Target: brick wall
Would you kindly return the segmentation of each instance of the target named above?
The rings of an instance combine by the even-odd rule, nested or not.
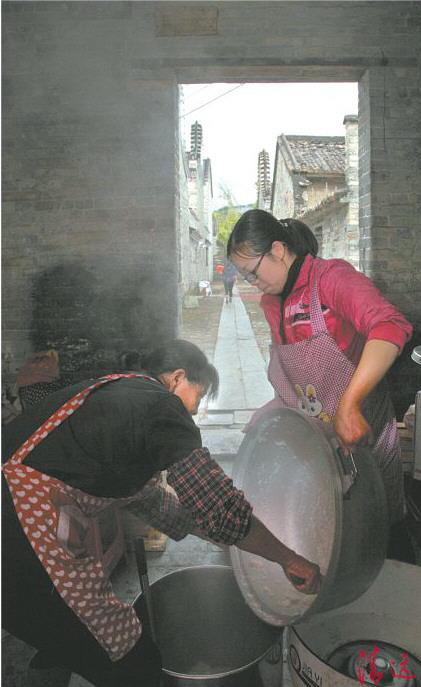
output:
[[[421,369],[409,359],[412,348],[421,343],[421,213],[421,169],[419,164],[421,144],[420,122],[421,118],[421,95],[419,66],[397,66],[386,64],[369,69],[362,77],[359,90],[360,112],[360,267],[397,306],[405,312],[414,326],[414,335],[389,374],[395,406],[400,417],[413,400],[414,392],[421,387]],[[410,47],[402,44],[402,54],[408,56]],[[399,46],[393,45],[392,52],[396,54]],[[420,22],[415,20],[415,27],[419,28]],[[407,15],[408,24],[412,19]]]
[[[341,81],[360,81],[360,218],[362,267],[420,327],[420,191],[420,46],[421,4],[409,2],[214,2],[210,3],[120,2],[27,2],[3,2],[4,141],[3,346],[12,370],[38,340],[35,334],[49,324],[51,308],[64,313],[68,337],[94,337],[85,322],[101,323],[102,335],[95,331],[96,339],[112,351],[124,341],[175,334],[178,320],[176,194],[178,162],[177,83],[212,81]],[[40,305],[34,303],[34,288],[54,274],[67,276],[63,286],[58,278],[53,290]],[[91,301],[84,290],[90,278],[97,297]],[[149,288],[149,269],[162,288]],[[122,308],[132,314],[122,321]],[[36,304],[39,322],[32,321]],[[109,307],[114,293],[120,298]],[[151,328],[149,319],[159,313]]]
[[[3,350],[11,353],[16,366],[31,349],[58,346],[63,363],[73,369],[101,369],[112,364],[119,349],[138,346],[146,348],[177,330],[178,309],[175,216],[175,125],[177,106],[175,82],[139,72],[125,52],[132,11],[126,3],[74,3],[6,3],[4,19],[5,70],[4,162],[5,204],[4,227]]]
[[[341,203],[339,199],[331,198],[317,208],[308,212],[302,219],[310,227],[317,237],[319,244],[319,256],[326,259],[338,257],[348,259],[346,252],[346,240],[345,229],[347,221],[348,211],[348,204]]]
[[[345,247],[344,257],[359,270],[360,266],[359,235],[359,173],[358,150],[358,118],[353,115],[349,115],[344,118],[344,124],[346,129],[345,142],[345,172],[347,192],[347,213],[345,227]]]
[[[345,179],[343,175],[338,176],[330,179],[325,177],[320,179],[314,178],[311,175],[305,174],[305,178],[309,180],[311,184],[303,189],[301,189],[302,197],[301,207],[302,211],[312,210],[320,204],[325,199],[344,187],[345,185]]]

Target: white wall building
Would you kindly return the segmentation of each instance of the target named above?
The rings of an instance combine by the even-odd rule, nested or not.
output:
[[[202,126],[196,121],[191,128],[191,148],[189,152],[180,151],[180,187],[179,228],[180,232],[179,279],[183,295],[190,290],[195,289],[202,280],[212,280],[213,270],[213,243],[212,200],[213,196],[211,164],[210,159],[201,159]]]

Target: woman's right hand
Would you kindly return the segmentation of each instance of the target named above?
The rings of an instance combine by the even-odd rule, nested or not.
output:
[[[366,439],[369,443],[373,443],[373,434],[370,426],[364,417],[358,403],[347,402],[344,396],[338,406],[333,422],[334,430],[343,443],[350,448],[354,448],[362,439]]]

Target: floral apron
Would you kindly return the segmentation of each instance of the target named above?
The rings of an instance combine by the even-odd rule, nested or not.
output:
[[[268,377],[277,394],[276,398],[257,411],[259,415],[252,418],[252,424],[262,412],[273,408],[285,406],[298,409],[325,422],[331,422],[335,414],[340,400],[350,382],[356,367],[339,348],[327,329],[318,294],[317,263],[313,271],[310,304],[310,318],[313,336],[305,340],[292,344],[273,344],[268,370]],[[382,380],[363,402],[363,414],[373,430],[375,440],[370,449],[376,459],[383,477],[388,505],[390,522],[394,523],[404,519],[403,473],[401,464],[399,439],[393,407],[390,399],[385,380]]]
[[[56,589],[65,602],[86,626],[114,662],[120,659],[137,643],[142,631],[142,626],[132,606],[119,600],[115,595],[100,562],[86,553],[86,549],[81,549],[79,558],[75,547],[67,548],[69,530],[67,526],[72,518],[73,526],[86,524],[89,517],[97,514],[112,503],[127,503],[137,497],[115,499],[92,496],[25,465],[24,461],[30,452],[56,428],[82,405],[90,393],[102,385],[124,378],[136,377],[157,381],[150,377],[138,374],[115,374],[101,378],[66,402],[31,435],[2,468],[13,500],[17,515],[24,532],[41,563],[50,577]]]

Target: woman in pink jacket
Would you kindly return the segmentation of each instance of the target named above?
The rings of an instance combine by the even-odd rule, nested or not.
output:
[[[255,209],[244,213],[235,226],[228,242],[228,256],[243,277],[263,292],[261,303],[272,334],[272,345],[268,376],[277,396],[257,412],[252,421],[271,408],[282,406],[297,408],[325,422],[332,422],[337,434],[348,447],[367,439],[382,473],[388,504],[391,529],[388,557],[413,562],[413,551],[404,522],[405,513],[402,466],[395,416],[384,376],[412,334],[412,327],[402,314],[384,298],[371,281],[344,260],[317,258],[318,244],[310,229],[302,222],[292,219],[278,220],[266,211]]]

